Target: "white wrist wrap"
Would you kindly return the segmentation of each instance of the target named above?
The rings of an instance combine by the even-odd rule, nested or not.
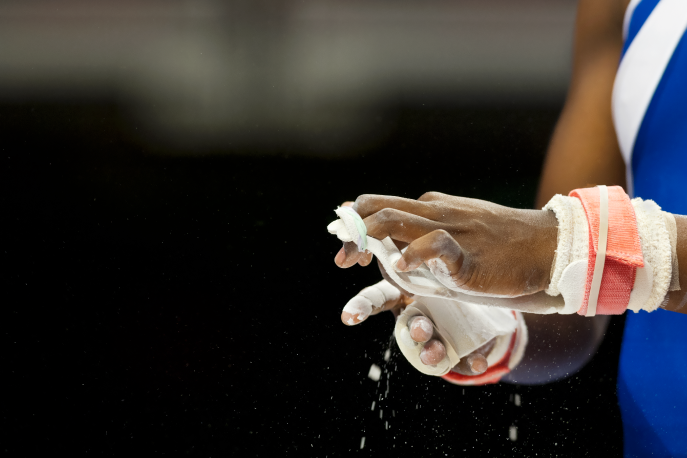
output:
[[[651,278],[651,284],[647,281],[645,286],[648,297],[644,302],[634,301],[632,295],[627,309],[634,311],[645,310],[649,312],[656,310],[663,302],[669,289],[672,275],[672,267],[670,234],[666,225],[664,214],[661,209],[654,201],[636,198],[631,201],[635,211],[645,267],[637,269],[637,276],[633,293],[638,292],[643,285],[639,283],[641,273],[646,275],[647,279]]]
[[[545,292],[550,295],[555,296],[560,295],[559,285],[564,269],[574,261],[587,260],[589,248],[588,223],[583,207],[579,199],[560,195],[555,195],[542,210],[552,210],[559,221],[558,234],[558,240],[551,280],[549,287]]]

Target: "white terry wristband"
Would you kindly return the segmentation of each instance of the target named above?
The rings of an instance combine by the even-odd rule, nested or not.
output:
[[[676,237],[670,223],[675,220],[672,215],[661,211],[660,207],[653,201],[636,198],[631,201],[635,213],[645,267],[637,269],[636,279],[627,308],[636,312],[640,310],[652,311],[657,309],[663,302],[669,290],[679,289],[675,249]],[[557,247],[551,275],[551,282],[545,293],[554,296],[562,294],[565,299],[565,307],[557,313],[566,314],[575,313],[579,309],[584,293],[589,247],[589,231],[586,214],[579,198],[557,195],[542,209],[554,211],[559,223]]]
[[[589,242],[588,225],[584,209],[579,199],[556,194],[543,209],[553,211],[559,223],[557,248],[549,286],[545,292],[552,296],[560,295],[559,285],[564,270],[573,262],[588,259]],[[575,310],[567,313],[573,313],[578,310]]]
[[[661,208],[652,200],[644,201],[638,197],[630,201],[634,207],[645,267],[637,269],[637,276],[633,293],[638,292],[639,286],[638,281],[642,273],[640,269],[651,270],[651,288],[647,299],[641,302],[633,301],[632,294],[627,308],[636,312],[643,310],[650,312],[656,310],[663,302],[669,289],[672,277],[672,250],[670,234]]]

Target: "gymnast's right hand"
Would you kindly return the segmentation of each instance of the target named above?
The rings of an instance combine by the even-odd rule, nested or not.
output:
[[[378,314],[383,311],[391,311],[396,317],[407,306],[413,302],[413,298],[397,286],[387,280],[383,280],[378,283],[369,287],[365,288],[347,303],[341,315],[342,323],[351,326],[366,320],[369,316]],[[422,346],[420,357],[421,362],[426,365],[436,365],[446,357],[446,349],[434,333],[434,323],[426,316],[417,316],[408,321],[408,329],[411,339]],[[461,359],[459,363],[452,370],[463,375],[473,376],[484,373],[488,368],[488,363],[486,359],[493,347],[493,340]]]

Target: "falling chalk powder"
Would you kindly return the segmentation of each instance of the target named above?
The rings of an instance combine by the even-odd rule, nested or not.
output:
[[[368,376],[368,377],[374,381],[379,381],[381,374],[381,370],[376,364],[372,364],[369,371]]]
[[[516,441],[517,439],[517,426],[510,426],[509,431],[509,439],[512,441]]]

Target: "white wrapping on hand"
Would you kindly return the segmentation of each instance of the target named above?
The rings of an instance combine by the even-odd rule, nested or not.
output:
[[[397,272],[394,267],[401,254],[389,237],[381,241],[367,236],[367,249],[376,256],[389,276],[400,286],[415,296],[415,302],[404,310],[397,322],[394,334],[401,350],[412,365],[421,372],[430,375],[444,375],[459,362],[461,358],[495,338],[497,343],[487,359],[490,364],[498,362],[494,358],[503,356],[509,346],[511,337],[516,328],[522,330],[509,362],[511,368],[519,363],[527,343],[526,328],[521,314],[514,318],[512,309],[538,307],[543,312],[553,313],[558,300],[546,295],[537,295],[533,301],[523,296],[511,299],[494,298],[483,296],[473,296],[452,290],[437,280],[426,265],[410,272]],[[417,315],[427,316],[434,324],[434,336],[444,344],[448,356],[436,366],[429,366],[422,363],[419,357],[423,345],[415,343],[410,336],[407,324],[408,319]],[[398,298],[401,292],[386,281],[382,281],[362,291],[346,304],[344,311],[358,315],[359,320],[364,319],[387,301]],[[328,231],[344,242],[356,241],[359,245],[357,224],[353,220],[357,215],[340,208],[335,211],[340,218],[328,225]]]
[[[501,309],[486,307],[447,299],[416,297],[416,301],[406,308],[397,320],[394,332],[399,348],[409,362],[418,370],[424,374],[438,376],[445,375],[465,356],[495,338],[497,342],[486,360],[491,365],[497,363],[508,349],[513,333],[519,325],[512,312]],[[434,324],[434,338],[440,340],[446,349],[447,355],[442,361],[433,366],[423,364],[419,358],[423,345],[413,341],[409,334],[408,321],[415,316],[427,316]],[[522,356],[526,342],[524,342],[521,351],[513,353],[519,358],[513,362],[513,367],[518,363]],[[519,327],[525,327],[522,315],[518,314],[522,322]]]

